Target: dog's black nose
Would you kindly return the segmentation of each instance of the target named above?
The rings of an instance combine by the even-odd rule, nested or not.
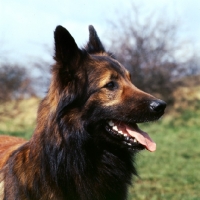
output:
[[[151,111],[156,112],[163,112],[165,109],[167,104],[163,101],[161,100],[153,100],[152,102],[151,100],[150,107]]]

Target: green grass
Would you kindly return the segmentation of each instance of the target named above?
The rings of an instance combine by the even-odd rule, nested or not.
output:
[[[141,152],[137,159],[137,167],[139,171],[140,178],[135,178],[133,182],[134,184],[129,191],[129,200],[135,199],[140,200],[195,200],[200,199],[200,148],[200,110],[198,111],[182,111],[181,115],[170,119],[164,119],[159,122],[141,126],[143,130],[148,132],[157,144],[157,148],[156,152],[152,153],[145,151]]]
[[[33,98],[29,99],[23,100],[16,104],[16,102],[10,102],[6,104],[1,105],[0,108],[0,113],[4,113],[0,115],[0,134],[5,134],[15,136],[19,136],[28,139],[30,138],[33,132],[35,124],[37,111],[37,108],[40,100],[36,98]]]
[[[134,177],[133,184],[129,191],[129,200],[135,199],[138,200],[200,200],[200,122],[200,102],[196,102],[196,106],[192,109],[188,110],[179,110],[179,114],[175,113],[172,115],[167,115],[166,117],[155,123],[144,124],[139,125],[142,130],[147,131],[157,144],[157,150],[153,153],[146,151],[142,151],[137,157],[137,167],[140,177]],[[20,108],[23,112],[11,119],[9,118],[4,118],[0,123],[0,134],[9,134],[29,138],[34,130],[35,120],[38,100],[29,100],[27,106],[22,104]]]

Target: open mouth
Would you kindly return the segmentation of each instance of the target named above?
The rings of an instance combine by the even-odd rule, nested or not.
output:
[[[138,124],[132,124],[130,125],[120,121],[109,120],[107,123],[106,128],[107,132],[111,133],[111,134],[120,139],[122,143],[132,150],[137,150],[146,149],[152,152],[156,150],[156,143],[152,140],[148,134],[140,129],[139,128],[137,125]]]

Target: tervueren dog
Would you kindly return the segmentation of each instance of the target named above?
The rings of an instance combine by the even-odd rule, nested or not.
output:
[[[117,61],[113,54],[106,52],[93,26],[89,26],[89,41],[85,48],[79,49],[74,39],[66,29],[59,25],[54,32],[55,44],[55,63],[52,68],[52,77],[49,89],[47,95],[41,102],[38,109],[37,118],[37,124],[33,135],[29,141],[23,139],[7,136],[0,136],[0,199],[7,200],[121,200],[127,199],[127,191],[128,187],[131,183],[132,175],[137,175],[134,163],[135,156],[141,149],[146,149],[152,152],[156,150],[156,145],[152,140],[148,134],[140,129],[137,124],[157,120],[163,115],[166,105],[164,101],[157,99],[151,95],[144,92],[135,87],[131,82],[130,74],[121,63]]]

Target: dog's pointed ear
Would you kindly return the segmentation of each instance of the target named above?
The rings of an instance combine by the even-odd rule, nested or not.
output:
[[[101,53],[105,52],[104,46],[102,44],[98,36],[96,31],[92,25],[90,25],[89,28],[89,41],[86,46],[85,48],[87,52],[92,54],[93,53]]]
[[[54,31],[55,49],[55,54],[54,58],[57,62],[62,63],[63,63],[67,64],[72,62],[73,60],[78,59],[80,51],[74,39],[71,35],[65,28],[61,26],[57,26],[55,32]]]

